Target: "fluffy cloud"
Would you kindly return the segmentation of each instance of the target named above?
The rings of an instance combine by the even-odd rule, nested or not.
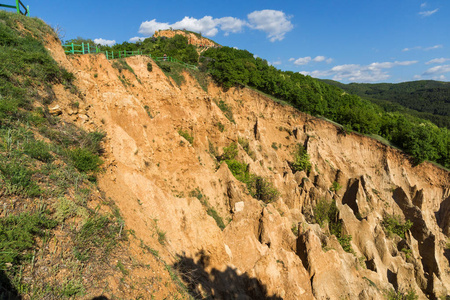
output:
[[[280,65],[282,64],[282,61],[280,60],[272,62],[269,62],[269,64],[273,66]]]
[[[171,28],[176,29],[186,29],[191,31],[200,32],[205,36],[214,37],[220,30],[224,32],[224,35],[241,32],[245,27],[262,31],[268,34],[268,38],[273,42],[277,40],[282,40],[285,34],[293,28],[293,26],[286,15],[283,12],[274,10],[263,10],[261,11],[254,11],[248,15],[248,21],[229,16],[221,18],[214,18],[211,16],[205,16],[200,19],[185,16],[183,19],[172,24],[169,23],[159,22],[155,19],[141,23],[139,30],[139,33],[148,36],[153,35],[155,31],[167,29]]]
[[[94,39],[94,41],[96,44],[111,46],[115,44],[117,42],[114,40],[108,40],[102,38],[98,38]]]
[[[405,48],[401,51],[405,52],[415,50],[422,50],[426,51],[438,49],[443,48],[443,45],[435,45],[433,46],[427,47],[417,46],[410,48]]]
[[[430,68],[423,73],[423,76],[433,76],[442,74],[450,72],[450,65],[439,65],[441,66],[437,66]]]
[[[435,10],[427,11],[423,11],[419,12],[419,16],[420,15],[423,17],[428,17],[432,15],[438,11],[440,9],[433,9]]]
[[[307,56],[308,57],[297,58],[299,59],[291,58],[288,60],[292,62],[296,65],[305,65],[311,62],[311,61],[316,62],[321,62],[325,61],[327,63],[331,63],[332,61],[332,59],[331,58],[327,58],[324,56],[317,56],[314,58]]]
[[[132,37],[134,38],[130,38],[129,41],[129,42],[134,43],[139,42],[137,41],[142,41],[146,38],[144,37]]]
[[[379,63],[377,62],[367,65],[352,64],[340,65],[334,67],[329,70],[321,71],[318,70],[310,72],[303,71],[299,72],[305,75],[309,75],[313,77],[330,78],[334,80],[340,81],[363,82],[370,82],[383,81],[389,78],[391,76],[384,70],[399,66],[406,66],[411,65],[417,63],[417,61],[396,61],[394,62],[383,62]]]
[[[277,40],[282,41],[284,38],[285,34],[293,29],[293,24],[289,21],[289,17],[285,15],[285,13],[281,11],[271,10],[263,10],[259,11],[255,11],[247,15],[250,25],[250,27],[259,30],[263,31],[267,34],[269,39],[273,42]]]
[[[428,65],[429,64],[441,64],[447,61],[450,61],[450,58],[435,58],[437,59],[433,59],[425,63]]]

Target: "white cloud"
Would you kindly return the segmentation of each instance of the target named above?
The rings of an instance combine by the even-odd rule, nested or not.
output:
[[[421,50],[426,51],[438,49],[443,48],[443,45],[435,45],[433,46],[427,47],[417,46],[410,48],[406,48],[402,49],[403,52],[415,50]]]
[[[293,61],[295,65],[305,65],[311,62],[311,61],[316,62],[322,62],[331,63],[332,61],[332,59],[324,56],[317,56],[314,58],[307,56],[308,57],[297,58],[299,59],[291,58],[290,57],[289,61]]]
[[[429,64],[441,64],[447,61],[450,61],[450,58],[435,58],[437,59],[433,59],[425,63],[428,65]]]
[[[140,24],[139,33],[143,34],[147,36],[151,36],[153,35],[155,31],[161,30],[168,29],[171,27],[169,23],[165,23],[157,22],[156,19],[154,19],[150,21],[146,21]]]
[[[283,40],[286,33],[293,29],[293,24],[289,21],[289,17],[285,15],[285,13],[281,11],[271,10],[263,10],[259,11],[255,11],[247,15],[251,28],[263,31],[267,33],[269,38],[271,42],[278,40],[280,41]]]
[[[432,15],[438,11],[440,9],[433,9],[435,10],[427,11],[423,11],[419,12],[419,16],[420,15],[423,17],[428,17]]]
[[[417,63],[417,61],[397,61],[393,62],[380,62],[382,63],[375,62],[368,65],[350,64],[343,65],[339,65],[334,67],[329,70],[321,71],[318,70],[310,72],[305,71],[299,72],[305,75],[309,75],[313,77],[331,78],[334,80],[340,81],[363,82],[371,82],[382,81],[386,80],[391,76],[384,70],[399,66],[406,66],[411,65]]]
[[[307,64],[312,60],[310,56],[305,57],[296,59],[295,58],[294,64],[297,65],[305,65]]]
[[[443,48],[443,45],[436,45],[434,46],[428,47],[424,49],[426,51],[438,49]]]
[[[324,56],[317,56],[312,60],[315,62],[321,62],[326,60],[326,57]]]
[[[108,40],[102,38],[98,38],[94,39],[94,41],[96,44],[111,46],[115,44],[117,42],[114,40]]]
[[[144,37],[132,37],[134,38],[130,38],[129,41],[129,42],[134,43],[139,42],[137,41],[142,41],[146,38]]]
[[[420,7],[423,8],[427,6],[427,2],[425,2],[421,4]]]
[[[156,30],[165,30],[170,28],[177,29],[184,29],[201,33],[205,36],[213,37],[218,34],[219,30],[223,32],[226,36],[232,33],[242,32],[244,28],[249,28],[262,31],[268,34],[268,38],[273,42],[277,40],[282,40],[285,34],[293,28],[293,26],[286,15],[281,11],[271,10],[253,11],[248,16],[248,21],[229,16],[220,18],[214,18],[211,16],[205,16],[201,19],[185,16],[183,19],[172,24],[164,22],[159,22],[155,19],[148,21],[142,22],[139,29],[139,33],[148,36],[152,36]]]
[[[430,68],[423,73],[422,75],[425,76],[431,76],[438,75],[450,72],[450,65],[439,65],[441,66],[437,66]]]
[[[282,61],[280,60],[272,62],[268,63],[273,66],[280,65],[282,64]]]

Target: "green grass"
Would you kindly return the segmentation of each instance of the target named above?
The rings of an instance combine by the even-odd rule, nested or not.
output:
[[[387,298],[387,300],[417,300],[419,297],[413,289],[409,289],[411,290],[403,291],[398,291],[392,290],[388,291],[386,296]]]
[[[49,234],[49,229],[54,228],[57,224],[57,222],[51,219],[46,211],[37,211],[39,212],[29,213],[28,212],[17,215],[10,215],[0,219],[0,269],[4,269],[7,263],[19,265],[25,260],[29,260],[31,257],[31,252],[37,244],[37,237],[43,237]]]
[[[179,135],[186,139],[192,146],[194,139],[194,137],[190,135],[188,131],[184,131],[181,129],[179,130],[178,131]]]
[[[188,193],[190,197],[194,197],[198,199],[206,209],[207,214],[213,218],[220,229],[222,230],[226,227],[224,223],[222,218],[215,209],[215,208],[210,205],[206,197],[204,196],[199,188],[195,189]]]
[[[320,199],[316,205],[313,209],[314,217],[315,220],[321,227],[328,223],[329,229],[331,234],[335,235],[338,240],[344,251],[355,254],[354,250],[352,248],[350,243],[352,239],[352,235],[346,235],[342,233],[342,220],[339,219],[339,211],[336,205],[335,199],[328,203],[325,199]]]
[[[294,173],[298,171],[305,171],[308,173],[310,172],[312,165],[310,161],[310,157],[303,145],[297,143],[295,151],[293,152],[294,160],[292,164],[291,163],[291,167]]]
[[[227,119],[232,123],[235,123],[235,121],[233,117],[232,108],[225,102],[221,99],[217,100],[218,99],[213,99],[216,104],[219,108],[224,114]]]
[[[407,231],[411,228],[413,223],[409,220],[406,220],[406,222],[403,222],[400,217],[401,216],[393,215],[386,215],[383,219],[382,224],[385,231],[388,236],[391,237],[394,235],[397,235],[403,239],[406,239],[405,235]]]

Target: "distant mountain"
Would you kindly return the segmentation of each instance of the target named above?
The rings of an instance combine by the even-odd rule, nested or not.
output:
[[[331,80],[321,80],[329,84],[336,86],[351,94],[355,94],[380,105],[387,111],[400,111],[430,120],[439,126],[450,128],[450,83],[437,81],[427,80],[407,82],[394,84],[388,83],[371,84],[363,83],[355,83],[345,84]]]

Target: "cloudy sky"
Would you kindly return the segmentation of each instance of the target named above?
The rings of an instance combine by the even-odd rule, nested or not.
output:
[[[278,68],[310,75],[314,77],[331,79],[343,82],[398,82],[425,79],[450,81],[450,0],[431,0],[427,1],[405,0],[384,0],[370,1],[364,0],[248,1],[170,1],[159,2],[151,1],[80,1],[21,0],[30,7],[32,16],[37,16],[53,26],[58,26],[64,30],[66,40],[80,36],[104,44],[127,41],[133,41],[151,36],[157,29],[179,28],[199,32],[223,45],[245,49],[268,61]]]

